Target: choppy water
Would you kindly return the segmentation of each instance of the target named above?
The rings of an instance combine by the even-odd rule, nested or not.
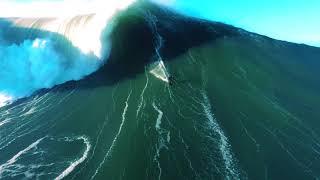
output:
[[[36,94],[0,109],[0,179],[195,179],[316,179],[320,177],[320,129],[318,108],[320,104],[320,77],[318,72],[320,49],[276,41],[227,26],[185,18],[151,6],[143,7],[137,6],[129,10],[121,19],[113,40],[113,50],[108,64],[97,72],[81,81],[68,83]],[[145,62],[161,62],[159,66]],[[124,44],[123,39],[129,40]]]

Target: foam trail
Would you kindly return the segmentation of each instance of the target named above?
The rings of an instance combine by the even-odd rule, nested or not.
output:
[[[101,168],[105,162],[112,152],[113,148],[114,148],[115,144],[116,143],[124,125],[126,119],[126,115],[128,110],[129,105],[129,101],[132,93],[132,90],[131,90],[126,100],[124,109],[123,110],[122,115],[122,119],[118,132],[113,140],[111,145],[108,150],[103,159],[100,163],[98,167],[95,171],[95,173],[91,176],[90,180],[94,179],[99,172]]]
[[[158,116],[156,122],[155,128],[158,130],[162,129],[160,128],[162,127],[160,127],[162,122],[161,122],[163,114],[163,112],[154,104],[156,103],[152,103],[153,108],[158,112]]]
[[[5,163],[1,165],[0,166],[0,179],[1,177],[3,172],[5,171],[6,167],[7,167],[13,164],[18,160],[20,156],[24,154],[33,148],[35,148],[44,138],[44,137],[40,139],[39,139],[30,145],[26,148],[22,150],[15,155],[9,160]]]
[[[59,176],[54,179],[56,180],[60,180],[67,176],[68,175],[80,164],[88,157],[89,152],[91,148],[91,145],[88,139],[89,138],[87,138],[83,136],[76,138],[78,140],[83,140],[86,146],[85,152],[83,154],[79,159],[72,163],[71,164],[71,165],[62,172]]]
[[[157,18],[149,12],[148,11],[145,15],[145,17],[148,22],[149,26],[151,29],[156,39],[155,55],[158,57],[157,61],[152,64],[151,67],[150,73],[154,75],[157,78],[165,82],[169,83],[169,76],[170,76],[165,66],[162,58],[160,54],[160,51],[163,45],[163,39],[161,35],[159,33],[157,27]]]
[[[154,156],[154,161],[156,161],[159,172],[158,176],[158,180],[160,180],[161,179],[162,171],[161,165],[159,160],[160,158],[160,152],[163,147],[165,147],[165,145],[161,136],[161,123],[162,123],[161,121],[163,116],[163,112],[158,108],[154,102],[153,101],[152,105],[154,109],[158,112],[158,114],[156,122],[155,127],[160,137],[159,143],[157,147],[156,145],[156,154]]]
[[[155,67],[150,70],[150,73],[154,75],[157,78],[163,81],[168,83],[169,81],[169,75],[162,60],[160,60],[154,63],[154,65]]]
[[[145,72],[146,79],[146,83],[144,87],[140,96],[140,102],[137,109],[136,114],[136,116],[137,118],[142,107],[142,105],[144,101],[144,94],[148,86],[149,80],[148,76]]]
[[[0,127],[4,125],[5,124],[11,122],[7,119],[5,120],[0,122]]]
[[[219,125],[212,112],[211,104],[210,104],[208,96],[203,92],[202,91],[202,96],[204,100],[204,103],[201,103],[202,106],[207,117],[209,121],[209,128],[210,128],[216,133],[217,133],[220,138],[219,140],[220,142],[219,146],[220,150],[220,152],[224,161],[226,175],[226,179],[240,179],[238,169],[232,153],[230,149],[231,147],[226,136],[223,131]]]

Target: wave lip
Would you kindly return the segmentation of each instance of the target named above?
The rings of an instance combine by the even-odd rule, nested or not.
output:
[[[80,49],[83,53],[87,54],[92,53],[98,57],[101,57],[101,48],[100,35],[104,27],[106,22],[100,18],[95,14],[89,14],[87,15],[76,16],[69,18],[15,18],[10,20],[14,25],[18,27],[29,28],[47,31],[57,33],[62,35],[68,39],[74,46]]]
[[[20,18],[8,18],[8,20],[18,27],[30,28],[39,30],[43,30],[60,34],[67,38],[74,46],[80,49],[83,53],[87,54],[92,53],[101,59],[104,55],[108,55],[108,53],[102,52],[107,49],[102,49],[101,38],[103,31],[110,31],[107,29],[112,28],[112,23],[116,15],[120,12],[125,9],[130,5],[136,1],[134,0],[112,0],[107,2],[99,1],[93,1],[92,3],[88,3],[87,7],[90,9],[91,6],[95,6],[95,8],[91,8],[91,10],[84,13],[81,10],[78,14],[59,17],[58,13],[56,18],[55,16],[51,18],[38,17],[28,18],[24,17]],[[70,7],[70,12],[75,7]],[[72,6],[69,4],[66,2],[66,6]],[[79,3],[78,1],[73,3]]]
[[[11,25],[5,30],[0,29],[0,67],[2,70],[0,73],[0,107],[7,105],[8,103],[20,98],[26,97],[40,89],[49,88],[73,80],[79,80],[88,75],[96,71],[104,62],[103,60],[108,59],[111,47],[110,35],[118,13],[120,13],[136,1],[134,0],[122,0],[118,1],[107,1],[109,2],[99,1],[95,2],[99,8],[90,14],[86,14],[63,17],[42,18],[35,17],[5,18]],[[24,39],[19,43],[10,37],[5,36],[13,36],[19,38],[20,34],[9,33],[9,35],[4,32],[16,32],[11,29],[17,29],[17,32],[23,31],[23,35]],[[33,32],[37,38],[33,39],[28,35]],[[63,39],[63,43],[57,42]]]

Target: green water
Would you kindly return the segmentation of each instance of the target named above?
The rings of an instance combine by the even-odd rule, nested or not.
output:
[[[113,77],[109,74],[97,74],[95,78],[60,86],[0,109],[0,179],[53,179],[57,177],[69,179],[289,179],[316,179],[320,177],[320,126],[319,121],[320,91],[319,65],[320,49],[277,41],[240,31],[238,36],[226,36],[188,47],[175,56],[156,57],[163,59],[166,71],[175,79],[170,85],[150,73],[150,66],[141,66],[138,73],[130,65],[124,67],[136,72],[127,76]],[[121,55],[122,63],[140,61],[145,54],[144,50]],[[90,86],[89,84],[102,79],[106,82]],[[170,48],[167,52],[178,51],[174,47],[167,44]],[[118,76],[123,73],[114,73]]]

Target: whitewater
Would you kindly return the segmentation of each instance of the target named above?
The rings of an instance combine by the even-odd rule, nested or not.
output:
[[[29,96],[38,90],[45,88],[47,89],[72,80],[79,80],[88,75],[94,72],[106,62],[109,56],[111,47],[110,40],[110,35],[112,28],[116,22],[116,16],[132,4],[134,0],[111,1],[105,2],[99,0],[95,1],[84,1],[76,2],[71,0],[60,3],[43,2],[20,5],[15,5],[18,11],[15,15],[6,10],[12,5],[8,0],[0,5],[0,9],[7,9],[2,13],[5,18],[0,18],[0,107],[9,104],[17,99]],[[34,8],[38,8],[40,13],[35,13]],[[16,41],[16,36],[23,37]],[[58,9],[62,11],[57,13]]]
[[[174,10],[146,1],[139,2],[107,0],[59,0],[60,4],[52,4],[45,0],[41,4],[28,2],[9,11],[11,0],[3,0],[0,4],[0,16],[7,14],[0,22],[0,115],[0,179],[131,179],[293,179],[316,179],[320,177],[320,152],[320,129],[318,108],[320,104],[319,48],[279,41],[224,24],[186,16]]]

